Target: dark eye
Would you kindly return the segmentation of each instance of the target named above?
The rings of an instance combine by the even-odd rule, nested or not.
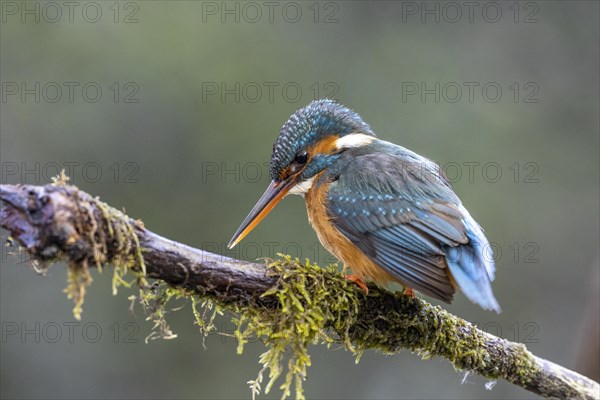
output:
[[[308,155],[307,151],[303,150],[302,150],[298,152],[295,157],[295,162],[299,164],[304,164],[306,163],[308,159]]]

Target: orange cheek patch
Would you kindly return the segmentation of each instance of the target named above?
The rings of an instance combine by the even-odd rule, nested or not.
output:
[[[317,154],[332,154],[337,152],[337,148],[336,143],[339,138],[339,135],[331,135],[326,137],[318,142],[309,150],[309,154],[313,156]]]

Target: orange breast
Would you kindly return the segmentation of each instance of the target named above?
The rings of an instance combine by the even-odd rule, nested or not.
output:
[[[327,213],[327,194],[329,183],[325,183],[316,188],[314,184],[306,193],[305,197],[309,221],[315,230],[322,245],[337,258],[344,263],[345,267],[351,268],[354,274],[362,279],[366,278],[374,281],[379,284],[384,284],[390,281],[400,282],[395,278],[389,274],[368,258],[365,254],[343,235],[339,231],[332,223],[330,218]],[[315,182],[319,180],[319,176],[316,176]]]

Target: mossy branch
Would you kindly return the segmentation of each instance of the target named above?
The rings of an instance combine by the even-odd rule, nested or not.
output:
[[[600,388],[597,382],[530,353],[524,345],[502,339],[482,331],[472,324],[422,300],[371,286],[368,297],[346,281],[335,268],[321,268],[286,258],[266,265],[237,260],[189,247],[162,237],[147,230],[141,222],[136,221],[66,182],[64,177],[53,184],[44,186],[0,185],[0,199],[5,202],[0,211],[0,223],[20,245],[26,249],[35,263],[42,267],[58,260],[66,260],[69,267],[68,295],[74,299],[76,318],[80,315],[86,286],[92,281],[88,268],[114,265],[113,288],[129,284],[124,278],[128,272],[133,273],[142,289],[141,301],[155,305],[151,316],[167,333],[162,336],[174,337],[163,322],[160,305],[174,296],[191,298],[197,323],[205,333],[215,315],[225,309],[235,313],[238,326],[237,335],[241,348],[249,335],[260,336],[269,349],[260,359],[264,366],[257,379],[250,382],[254,394],[260,390],[263,372],[269,370],[269,388],[282,373],[281,360],[289,354],[288,369],[281,387],[284,397],[290,394],[290,388],[295,385],[297,397],[302,397],[302,382],[311,361],[306,348],[313,342],[340,343],[357,354],[367,349],[377,349],[390,355],[406,349],[419,353],[425,358],[440,356],[451,362],[454,367],[492,379],[503,379],[546,398],[596,399],[600,397]],[[146,282],[147,277],[166,282],[168,288],[159,290]]]

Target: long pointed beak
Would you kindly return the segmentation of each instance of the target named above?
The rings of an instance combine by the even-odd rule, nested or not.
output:
[[[289,191],[296,184],[296,180],[293,177],[285,181],[271,181],[267,189],[247,216],[233,236],[228,245],[228,248],[232,248],[238,243],[264,219],[264,218]]]

